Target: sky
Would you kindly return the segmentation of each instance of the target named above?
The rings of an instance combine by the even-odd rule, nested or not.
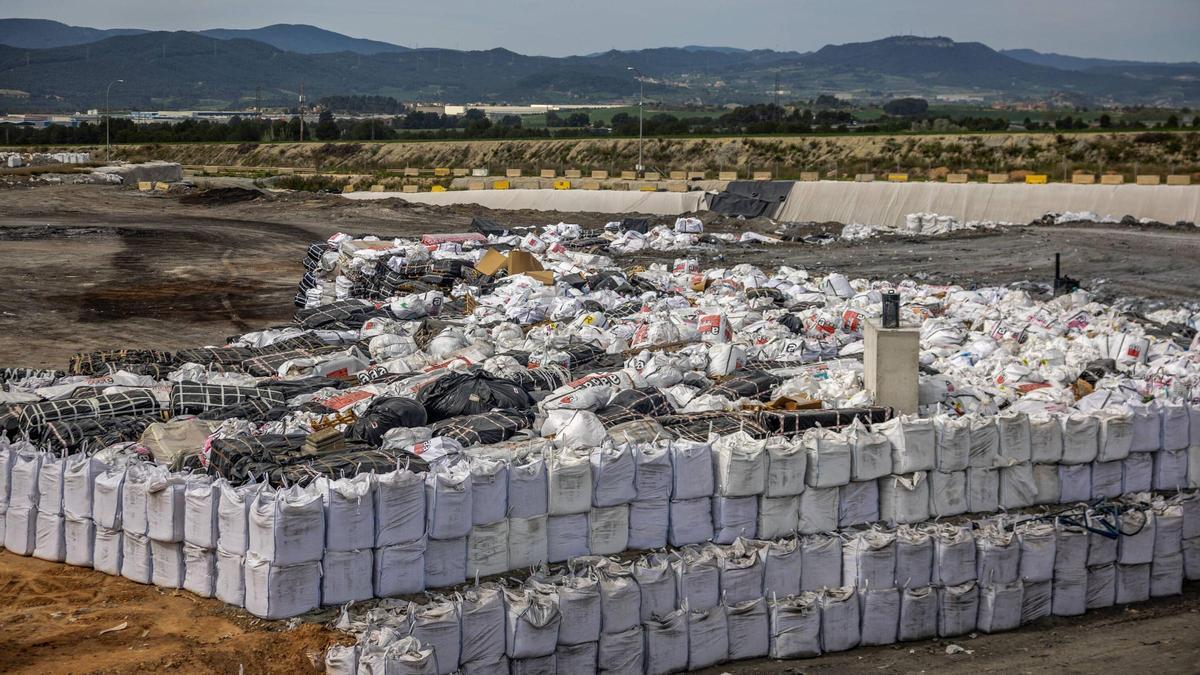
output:
[[[867,41],[898,34],[941,35],[960,41],[979,41],[995,48],[1026,48],[1081,56],[1158,61],[1200,61],[1200,0],[596,0],[455,0],[451,2],[399,0],[353,0],[345,4],[322,0],[203,0],[194,3],[169,0],[2,0],[0,17],[43,18],[98,28],[128,27],[161,30],[196,30],[208,28],[252,28],[275,23],[307,23],[349,35],[410,46],[461,49],[507,48],[523,54],[559,56],[617,49],[694,45],[809,51],[830,43]]]

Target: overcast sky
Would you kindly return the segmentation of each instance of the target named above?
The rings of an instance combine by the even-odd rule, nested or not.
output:
[[[503,47],[527,54],[559,55],[689,44],[810,51],[826,44],[873,40],[895,34],[944,35],[959,41],[980,41],[996,48],[1030,48],[1082,56],[1167,61],[1200,61],[1200,0],[497,0],[418,0],[289,0],[285,2],[258,0],[2,0],[0,16],[42,18],[98,28],[131,27],[164,30],[192,30],[208,28],[251,28],[276,23],[308,23],[346,34],[410,46],[473,49]]]

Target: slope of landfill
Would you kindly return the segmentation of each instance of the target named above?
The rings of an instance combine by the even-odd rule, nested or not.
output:
[[[171,462],[237,481],[266,476],[284,495],[283,486],[324,471],[326,480],[371,466],[381,474],[396,463],[363,443],[402,454],[411,449],[434,467],[436,486],[478,461],[488,465],[489,444],[515,437],[562,460],[579,447],[592,448],[592,464],[624,472],[632,450],[611,451],[608,430],[619,425],[632,443],[646,445],[645,427],[661,424],[697,444],[704,424],[728,436],[711,443],[713,453],[726,458],[713,469],[716,490],[732,509],[731,498],[759,500],[744,452],[808,453],[809,475],[774,476],[788,485],[761,499],[815,499],[849,485],[850,451],[838,449],[841,438],[811,429],[782,445],[768,439],[771,424],[805,424],[810,414],[776,405],[783,395],[804,407],[809,398],[836,409],[834,424],[857,419],[841,433],[866,434],[862,421],[882,423],[891,411],[870,408],[870,398],[855,384],[862,319],[876,312],[879,290],[902,288],[907,296],[907,310],[923,321],[922,412],[960,427],[958,413],[996,438],[980,470],[1002,471],[999,495],[967,486],[960,506],[945,500],[960,487],[914,502],[898,490],[915,490],[922,479],[889,476],[934,471],[933,448],[904,450],[907,434],[916,434],[917,422],[896,418],[880,427],[893,447],[887,468],[857,483],[873,486],[882,477],[874,514],[840,525],[884,520],[919,523],[932,515],[978,514],[1003,506],[1023,514],[1059,500],[1045,491],[1044,472],[1033,473],[1032,460],[1051,468],[1056,490],[1078,489],[1078,479],[1054,471],[1060,460],[1067,466],[1131,461],[1115,486],[1092,476],[1088,489],[1106,497],[1155,488],[1160,498],[1127,497],[1110,508],[1122,518],[1157,512],[1162,522],[1197,532],[1200,525],[1184,517],[1183,503],[1162,500],[1176,487],[1187,487],[1188,465],[1197,449],[1188,446],[1189,413],[1185,402],[1194,398],[1196,374],[1187,354],[1195,349],[1197,282],[1191,272],[1197,241],[1194,232],[1143,226],[1008,226],[938,238],[882,235],[859,241],[839,241],[837,223],[786,228],[765,221],[631,219],[613,223],[606,237],[595,236],[612,218],[593,214],[491,213],[472,208],[428,209],[399,203],[353,206],[302,195],[187,206],[169,198],[77,186],[28,191],[0,219],[0,251],[13,263],[4,280],[14,291],[1,307],[4,365],[64,368],[77,376],[28,371],[5,373],[12,385],[6,422],[43,445],[79,453],[90,440],[128,438],[130,425],[123,422],[99,432],[75,421],[107,423],[106,407],[156,415],[169,395],[169,413],[188,426],[191,414],[228,422],[194,464],[189,452]],[[4,597],[18,606],[63,608],[47,612],[49,620],[16,608],[6,621],[20,627],[12,669],[32,666],[48,658],[47,648],[82,655],[59,625],[81,623],[130,650],[154,648],[129,662],[106,659],[93,670],[233,669],[234,661],[202,646],[182,654],[173,640],[205,644],[203,639],[175,626],[165,630],[173,638],[153,644],[180,597],[202,605],[215,631],[228,630],[224,619],[247,633],[239,636],[251,670],[301,671],[319,666],[323,647],[346,637],[305,626],[275,643],[257,638],[258,624],[215,602],[100,576],[106,626],[75,610],[82,599],[41,578],[59,573],[82,581],[93,574],[0,553]],[[973,609],[970,630],[947,628],[945,638],[860,650],[795,665],[839,670],[1112,666],[1114,656],[1176,670],[1197,649],[1179,638],[1195,633],[1195,582],[1179,585],[1173,596],[1166,551],[1149,581],[1150,553],[1122,544],[1121,564],[1146,571],[1149,585],[1141,589],[1168,597],[1076,617],[1047,618],[1018,632],[977,638]],[[1030,424],[1033,416],[1071,412],[1096,420],[1122,419],[1131,430],[1128,442],[1101,440],[1101,455],[1070,459],[1043,441],[1022,448],[996,425]],[[634,544],[595,524],[627,508],[635,493],[617,477],[597,482],[612,493],[585,494],[583,553],[617,553]],[[262,431],[309,433],[306,444],[341,444],[328,427],[346,431],[353,448],[345,457],[296,463],[278,439],[247,440],[245,423],[227,418],[249,416]],[[284,538],[272,553],[252,541],[245,561],[248,585],[252,568],[297,570],[313,564],[309,544]],[[757,520],[762,539],[799,529],[822,534],[840,526],[836,506],[832,524],[823,510],[764,514]],[[304,594],[257,588],[252,613],[285,617],[313,608]],[[39,534],[36,547],[12,528],[31,527],[18,502],[8,502],[8,549],[26,543],[36,556],[63,555]],[[1053,250],[1065,253],[1066,271],[1092,291],[1048,299]],[[158,475],[159,468],[137,460],[143,449],[112,443],[96,460],[130,465],[126,477]],[[492,232],[488,245],[511,252],[507,261],[486,257],[478,235],[447,239],[442,234],[535,225],[514,235]],[[173,597],[161,611],[163,620],[150,624],[131,607],[129,620],[115,621],[122,604],[151,604],[155,593]],[[148,537],[178,550],[181,542],[201,546],[151,512]],[[457,540],[460,523],[432,516],[423,524],[432,542]],[[1046,594],[1045,606],[1018,607],[1021,620],[1049,614],[1049,580],[1026,578],[1026,587]],[[721,531],[709,535],[729,544],[737,534],[729,511],[702,519]],[[362,546],[325,537],[324,515],[316,560]],[[1156,649],[1129,641],[1133,621],[1154,622]],[[508,521],[504,504],[472,514],[477,530]],[[425,580],[431,586],[463,582],[470,575],[431,569],[425,562]],[[511,540],[503,561],[470,557],[483,573],[504,572],[513,555]],[[150,581],[150,568],[139,569],[127,541],[122,575]],[[489,318],[487,328],[471,326],[471,339],[446,322],[461,316]],[[425,658],[420,644],[396,644],[385,658]],[[417,446],[429,413],[436,435],[458,441]],[[166,463],[167,436],[142,439],[157,461]],[[695,526],[671,532],[671,545],[698,544]],[[120,523],[99,518],[100,480],[96,479],[95,529],[116,532]],[[750,661],[721,669],[772,673],[777,664]],[[799,362],[843,357],[818,377]],[[1118,581],[1118,598],[1142,600],[1136,581]],[[724,661],[725,653],[689,655],[689,667]],[[491,375],[461,375],[462,362],[483,362]],[[1047,574],[1046,557],[1033,546],[1023,554]],[[154,584],[181,583],[156,563]],[[939,439],[938,469],[963,474],[967,469],[945,463]],[[610,382],[641,397],[611,398]],[[335,605],[343,586],[326,586],[321,593]],[[274,660],[282,645],[294,649],[289,662]],[[559,280],[562,297],[550,298],[548,284]],[[469,399],[461,394],[461,377],[473,382]],[[1111,630],[1101,650],[1090,636]],[[584,304],[569,297],[573,287],[590,297]],[[89,383],[85,376],[113,376],[106,384]],[[596,574],[620,574],[600,560]],[[602,385],[585,392],[579,382],[597,379]],[[741,543],[717,553],[734,559]],[[123,531],[146,543],[127,520]],[[537,589],[525,590],[525,601],[536,602]],[[388,580],[375,568],[374,588]],[[411,593],[409,578],[391,579]],[[535,406],[527,391],[536,390],[543,402]],[[96,538],[96,566],[101,569],[100,538]],[[363,577],[348,580],[360,594]],[[1153,442],[1147,440],[1145,423],[1154,427]],[[585,339],[583,344],[564,340],[568,334]],[[937,316],[945,312],[971,327]],[[277,370],[284,380],[262,378]]]

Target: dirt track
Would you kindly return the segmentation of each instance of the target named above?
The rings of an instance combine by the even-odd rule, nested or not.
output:
[[[414,207],[395,202],[352,203],[335,196],[299,196],[218,206],[183,206],[174,196],[147,195],[112,187],[61,186],[0,191],[0,282],[7,291],[0,299],[0,366],[63,366],[73,352],[116,347],[178,347],[221,343],[226,335],[287,321],[305,245],[340,230],[394,235],[463,230],[479,209]],[[86,570],[0,553],[0,672],[239,672],[308,672],[309,657],[343,636],[311,624],[289,631],[283,622],[261,622],[237,610],[181,592],[161,590]],[[751,262],[765,266],[784,264],[872,277],[920,274],[932,280],[985,284],[1051,279],[1054,250],[1063,252],[1066,272],[1117,296],[1142,296],[1175,303],[1200,299],[1195,261],[1200,259],[1200,232],[1084,226],[1023,228],[1001,233],[970,234],[934,239],[891,239],[832,245],[791,244],[727,249],[711,265]],[[946,640],[868,649],[793,663],[753,662],[712,669],[711,673],[840,672],[1119,672],[1148,668],[1154,672],[1195,672],[1200,652],[1200,585],[1192,583],[1183,595],[1125,609],[1104,610],[1076,619],[1051,619],[1012,633],[951,640],[975,653],[946,656]],[[484,214],[511,225],[568,221],[596,227],[610,218],[599,214],[520,213]],[[713,223],[714,229],[769,231],[767,223]],[[126,622],[126,629],[97,637],[99,631]],[[676,254],[660,254],[636,260],[672,259]]]

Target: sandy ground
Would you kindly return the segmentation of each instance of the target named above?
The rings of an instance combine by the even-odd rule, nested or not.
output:
[[[0,319],[0,366],[63,366],[76,351],[122,347],[174,348],[223,342],[224,336],[287,321],[306,244],[338,231],[400,235],[464,230],[473,215],[486,215],[511,226],[564,221],[595,227],[610,219],[603,214],[491,213],[470,207],[428,208],[395,202],[353,203],[334,196],[308,195],[222,205],[186,205],[171,195],[148,195],[106,186],[61,186],[0,190]],[[183,591],[166,591],[86,570],[0,553],[0,672],[239,672],[309,672],[311,655],[345,636],[311,623],[289,630],[286,622],[267,622]],[[1051,280],[1054,251],[1063,253],[1065,271],[1113,297],[1142,296],[1154,302],[1196,301],[1199,295],[1200,232],[1096,225],[1027,228],[933,239],[891,238],[851,244],[730,247],[702,261],[705,266],[751,262],[768,267],[783,264],[871,277],[914,275],[945,282],[987,284]],[[800,662],[749,662],[713,669],[711,673],[840,672],[1120,672],[1145,667],[1157,672],[1195,672],[1200,653],[1200,584],[1192,583],[1183,596],[1089,614],[1077,619],[1051,619],[1012,633],[951,640],[974,653],[946,655],[946,640],[867,649]],[[710,222],[710,229],[770,231],[769,222]],[[622,258],[624,264],[673,259],[674,253]],[[99,636],[99,631],[127,622],[127,629]]]

